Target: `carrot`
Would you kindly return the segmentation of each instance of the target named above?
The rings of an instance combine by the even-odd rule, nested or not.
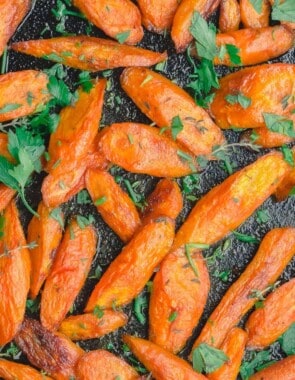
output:
[[[145,115],[155,122],[157,126],[161,128],[171,136],[171,132],[176,134],[176,141],[188,149],[195,155],[211,154],[213,146],[223,144],[224,138],[220,130],[213,122],[205,110],[195,104],[194,100],[182,89],[163,76],[145,68],[130,68],[124,70],[121,76],[121,85],[126,92]],[[173,121],[177,117],[179,117],[183,127],[177,134],[173,131]]]
[[[70,222],[66,230],[61,244],[56,254],[56,257],[50,273],[46,280],[41,300],[41,314],[40,314],[42,325],[51,330],[57,329],[61,322],[63,320],[83,286],[89,272],[92,260],[96,251],[97,238],[94,230],[91,225],[85,226],[79,226],[79,219]]]
[[[270,65],[265,64],[260,66],[246,68],[234,73],[227,75],[220,80],[220,89],[217,90],[210,108],[213,116],[217,124],[222,128],[230,128],[233,126],[237,128],[257,128],[266,126],[263,113],[269,113],[281,116],[295,122],[295,114],[293,113],[294,105],[290,102],[286,105],[284,99],[288,99],[295,95],[295,89],[293,85],[295,72],[295,64],[290,64],[278,63]],[[241,94],[249,99],[251,102],[248,107],[243,108],[239,103],[230,104],[225,98],[229,95],[236,95]]]
[[[128,335],[123,336],[123,340],[129,347],[133,353],[144,365],[152,374],[156,380],[205,380],[206,377],[194,371],[190,365],[185,361],[153,343],[143,339]]]
[[[247,333],[243,330],[235,326],[228,334],[220,348],[226,355],[230,359],[223,364],[220,368],[213,372],[207,375],[209,380],[236,380],[238,375],[244,352],[247,339]]]
[[[227,291],[221,301],[212,313],[193,346],[193,350],[201,343],[206,343],[216,347],[220,347],[231,328],[236,325],[245,314],[252,308],[259,297],[259,294],[275,282],[295,253],[295,228],[278,228],[271,231],[265,235],[255,256],[242,274],[238,279]]]
[[[16,192],[16,191],[12,189],[1,183],[0,184],[0,213],[6,208],[11,201],[14,196]],[[7,134],[3,133],[0,133],[0,155],[13,162],[13,159],[8,150],[7,143],[8,145],[8,138]]]
[[[276,190],[275,194],[274,194],[276,198],[278,201],[282,201],[283,200],[289,196],[292,190],[295,186],[295,169],[292,169],[288,176],[284,177],[283,181],[280,184]]]
[[[18,211],[13,200],[4,211],[1,217],[0,250],[0,291],[1,295],[0,312],[0,346],[5,345],[13,339],[19,328],[24,317],[27,296],[30,284],[30,260],[29,253],[23,230],[20,223]]]
[[[263,307],[256,310],[251,314],[246,324],[246,328],[249,336],[248,338],[247,347],[258,349],[262,349],[270,345],[286,331],[295,320],[295,307],[294,303],[295,295],[295,280],[294,278],[277,289],[267,297],[265,301],[263,301]]]
[[[4,122],[13,119],[29,115],[35,112],[50,99],[50,95],[47,89],[48,79],[47,75],[39,71],[33,70],[26,70],[22,71],[14,72],[0,75],[0,122]]]
[[[51,268],[55,255],[57,249],[60,243],[62,236],[63,213],[60,211],[55,218],[53,213],[40,201],[38,208],[38,216],[33,216],[28,227],[28,242],[36,241],[37,246],[31,249],[30,250],[30,255],[32,267],[30,290],[30,297],[35,300]],[[56,217],[61,217],[59,222]]]
[[[292,355],[268,367],[261,370],[255,374],[250,377],[249,380],[279,380],[277,379],[284,380],[294,380],[295,366],[295,355]]]
[[[122,39],[124,43],[133,45],[139,42],[143,37],[143,29],[141,25],[141,16],[139,10],[134,3],[129,0],[85,0],[74,0],[73,4],[81,10],[91,22],[99,28],[103,30],[105,34],[118,40]]]
[[[113,41],[99,38],[84,36],[71,36],[69,37],[59,37],[48,39],[19,42],[12,44],[12,49],[19,52],[35,56],[35,57],[48,59],[62,63],[65,65],[82,70],[97,71],[121,67],[136,66],[151,66],[159,62],[164,61],[167,57],[166,53],[159,53],[136,47],[122,45]],[[63,54],[68,51],[71,54]]]
[[[240,140],[243,142],[250,143],[254,141],[255,144],[260,146],[264,148],[270,148],[279,147],[285,144],[291,143],[294,139],[294,138],[281,133],[273,132],[265,127],[260,127],[253,130],[246,130],[242,135]]]
[[[151,276],[154,270],[159,264],[167,253],[172,244],[174,235],[174,222],[170,219],[166,217],[161,217],[144,226],[123,249],[121,253],[112,262],[95,287],[89,299],[85,309],[86,312],[92,311],[96,306],[109,308],[115,305],[119,306],[127,304],[140,293]]]
[[[159,177],[177,177],[184,176],[193,172],[197,171],[196,161],[193,156],[189,154],[168,137],[161,135],[157,129],[149,125],[134,123],[121,123],[114,124],[103,130],[99,144],[99,148],[103,154],[108,160],[117,165],[122,167],[126,170],[135,173],[141,173]]]
[[[220,6],[219,25],[219,30],[223,33],[231,32],[239,29],[240,19],[240,6],[237,0],[221,0]]]
[[[78,363],[76,372],[79,380],[102,380],[100,379],[109,380],[119,379],[122,380],[139,380],[140,378],[136,371],[129,365],[124,361],[111,353],[105,350],[94,350],[96,351],[89,352],[83,355],[80,359]]]
[[[5,380],[14,380],[18,379],[25,380],[50,380],[51,378],[26,365],[2,359],[0,359],[0,376]]]
[[[73,316],[70,316],[64,320],[62,322],[58,331],[67,336],[72,340],[84,340],[98,338],[110,333],[125,325],[128,319],[124,313],[118,311],[110,310],[99,310],[99,313],[77,315]]]
[[[270,5],[268,0],[262,0],[261,5],[259,8],[259,12],[254,8],[253,3],[249,0],[240,0],[241,20],[245,28],[256,28],[265,27],[269,25],[270,10]]]
[[[90,194],[93,201],[105,222],[109,225],[112,230],[119,236],[121,240],[125,242],[129,241],[141,224],[138,212],[133,202],[115,181],[111,175],[107,172],[94,169],[89,169],[86,174],[86,187]]]

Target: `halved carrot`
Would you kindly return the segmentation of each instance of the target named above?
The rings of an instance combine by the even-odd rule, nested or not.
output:
[[[281,360],[270,366],[261,370],[250,377],[249,380],[276,380],[280,379],[281,380],[294,380],[295,366],[295,355],[293,355]]]
[[[183,130],[178,130],[176,137],[177,142],[184,146],[196,155],[211,154],[213,146],[222,144],[224,140],[223,134],[211,119],[204,109],[196,105],[193,99],[181,88],[163,76],[148,69],[136,67],[123,70],[121,77],[121,85],[126,92],[140,109],[146,115],[171,136],[171,129],[173,132],[173,118],[179,117],[183,126]]]
[[[4,122],[13,119],[29,115],[35,112],[50,99],[50,95],[47,89],[48,79],[47,75],[39,71],[33,70],[26,70],[22,71],[14,72],[0,75],[0,122]]]
[[[205,380],[206,377],[194,371],[192,367],[185,361],[153,343],[143,339],[128,335],[123,336],[123,340],[128,346],[133,353],[144,365],[152,374],[156,380]]]
[[[40,316],[42,325],[51,330],[57,329],[71,307],[75,299],[79,293],[87,277],[96,250],[97,238],[94,229],[91,225],[80,227],[77,220],[72,220],[66,230],[62,241],[56,254],[55,260],[50,273],[46,280],[41,300],[41,311]]]
[[[12,44],[12,48],[19,52],[35,56],[36,57],[49,59],[77,69],[92,71],[97,71],[121,67],[138,66],[151,66],[159,62],[164,61],[167,57],[166,53],[159,53],[136,47],[122,45],[114,41],[99,38],[84,36],[57,37],[50,39],[25,41]]]
[[[256,28],[265,27],[269,25],[270,10],[270,5],[268,0],[262,0],[261,2],[261,6],[258,13],[254,7],[253,4],[250,0],[240,0],[240,1],[241,20],[245,28]],[[259,3],[257,3],[258,5],[259,7]]]
[[[124,361],[113,354],[105,350],[94,350],[96,351],[89,352],[83,355],[80,359],[78,363],[76,372],[79,380],[114,380],[118,379],[123,380],[138,380],[141,378],[134,369]]]
[[[141,24],[141,16],[139,10],[133,2],[129,0],[74,0],[73,4],[81,10],[91,22],[99,28],[103,30],[105,34],[113,38],[120,40],[120,36],[124,43],[133,45],[139,42],[143,37],[143,30]]]
[[[0,346],[4,345],[12,340],[20,327],[25,313],[26,301],[30,283],[30,273],[31,267],[29,253],[23,230],[19,218],[18,210],[13,200],[4,211],[2,216],[4,224],[0,235],[0,291],[1,295],[0,312]]]
[[[197,165],[193,156],[188,153],[168,137],[160,134],[158,129],[148,125],[135,123],[120,123],[111,125],[103,130],[99,143],[99,148],[105,157],[111,162],[122,167],[126,170],[135,173],[141,173],[159,177],[177,177],[184,176],[193,172],[197,171]]]
[[[228,289],[221,301],[210,316],[193,346],[193,350],[201,343],[206,343],[215,347],[220,347],[231,328],[235,326],[245,314],[253,307],[259,296],[259,292],[263,291],[275,282],[294,255],[295,251],[295,228],[277,228],[267,233],[262,241],[256,254],[245,270],[235,283]]]
[[[251,314],[246,324],[246,329],[248,332],[248,338],[247,347],[254,349],[262,349],[270,345],[286,331],[295,320],[295,306],[294,302],[295,296],[295,279],[292,279],[281,286],[268,296],[264,302],[263,300],[263,307],[256,310]]]
[[[39,372],[30,366],[14,362],[2,359],[0,359],[0,375],[2,379],[7,380],[14,380],[18,379],[25,380],[50,380],[51,378]]]
[[[32,267],[30,290],[30,297],[35,300],[50,270],[58,247],[62,237],[62,226],[58,220],[45,205],[40,201],[38,208],[38,216],[33,216],[28,227],[28,242],[36,241],[37,247],[30,249],[30,255]],[[60,210],[59,215],[62,222],[63,214]]]
[[[283,180],[280,184],[276,190],[275,194],[274,194],[276,198],[278,201],[282,201],[290,195],[290,193],[295,186],[295,169],[291,169],[293,170],[286,176],[285,176]]]
[[[141,224],[139,215],[135,205],[129,197],[115,181],[113,177],[107,172],[95,169],[89,169],[86,173],[85,182],[86,180],[86,187],[90,194],[93,201],[104,220],[117,235],[125,242],[129,241]]]
[[[159,264],[167,253],[172,244],[174,236],[174,222],[170,219],[166,217],[161,217],[144,226],[123,249],[122,251],[112,262],[95,287],[89,299],[85,309],[86,312],[94,310],[95,306],[108,308],[127,304],[140,293],[151,276],[154,270]]]
[[[79,315],[71,316],[63,320],[58,331],[69,337],[72,341],[80,340],[84,340],[98,338],[110,333],[125,325],[128,320],[127,316],[123,313],[118,311],[112,310],[101,310],[101,316],[98,316],[94,313],[90,314],[83,314]]]
[[[270,148],[279,147],[285,144],[291,143],[294,139],[294,138],[281,133],[273,132],[266,127],[260,127],[253,130],[247,130],[242,133],[240,141],[244,142],[249,143],[253,142],[258,145],[264,148]]]
[[[219,23],[219,30],[223,33],[231,32],[239,29],[240,19],[241,19],[240,14],[240,6],[237,0],[221,0],[220,6]]]

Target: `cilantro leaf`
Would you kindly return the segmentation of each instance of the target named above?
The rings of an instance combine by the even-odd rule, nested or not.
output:
[[[270,352],[268,351],[262,351],[257,353],[253,352],[250,354],[252,354],[252,358],[248,361],[244,361],[241,366],[240,369],[240,374],[242,378],[242,380],[248,380],[251,375],[256,371],[262,368],[260,367],[268,364],[272,364]]]
[[[294,355],[295,353],[295,323],[293,323],[289,328],[279,339],[282,349],[286,354],[287,355]]]
[[[294,124],[292,120],[287,119],[282,116],[270,113],[262,113],[266,126],[270,131],[283,134],[284,135],[291,137],[295,137]]]
[[[83,91],[87,93],[91,93],[90,92],[94,85],[91,77],[89,72],[88,71],[84,71],[79,74],[79,80],[77,83],[77,84],[82,86]]]
[[[127,40],[130,35],[131,31],[129,30],[122,32],[117,34],[116,37],[117,41],[121,44],[122,44]]]
[[[13,103],[7,103],[9,104],[5,104],[1,109],[0,107],[0,114],[2,114],[13,111],[21,107],[22,106],[21,104]]]
[[[242,63],[241,59],[239,55],[240,49],[238,48],[234,45],[230,44],[226,44],[225,47],[227,52],[229,56],[230,62],[234,65],[241,65]]]
[[[290,166],[294,167],[295,165],[293,154],[292,150],[286,145],[284,144],[281,148],[281,150],[283,154],[284,159]]]
[[[244,109],[248,108],[251,104],[251,99],[247,97],[240,92],[235,95],[233,94],[228,94],[225,98],[228,103],[232,105],[236,104],[240,104]]]
[[[174,140],[176,140],[178,134],[182,131],[184,126],[179,116],[174,116],[176,117],[173,117],[171,125],[171,133]]]
[[[91,224],[95,221],[93,216],[91,214],[88,218],[86,217],[81,215],[77,215],[77,224],[79,225],[80,229],[83,229]]]
[[[272,10],[271,16],[272,20],[283,21],[295,22],[295,11],[294,0],[284,0],[286,1],[282,2],[279,0],[275,0]]]
[[[250,0],[250,2],[253,7],[258,14],[261,14],[262,12],[262,10],[263,0]]]
[[[222,350],[217,349],[205,343],[201,343],[198,347],[194,349],[193,354],[193,368],[198,372],[202,372],[209,373],[213,372],[219,368],[229,359]]]
[[[62,106],[60,107],[64,107],[71,104],[73,100],[73,96],[64,81],[58,79],[54,76],[50,76],[49,78],[49,82],[47,85],[48,90],[53,97],[54,97],[56,104]]]

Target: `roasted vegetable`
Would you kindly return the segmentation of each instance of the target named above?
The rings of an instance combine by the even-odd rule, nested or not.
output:
[[[15,380],[19,379],[24,380],[50,380],[51,378],[26,365],[13,362],[2,359],[0,359],[0,375],[2,379],[7,380]]]
[[[268,367],[261,370],[255,374],[250,377],[249,380],[279,380],[277,379],[284,380],[292,380],[294,379],[295,367],[295,355],[292,355]]]
[[[292,190],[295,186],[295,169],[291,169],[293,170],[286,176],[285,176],[283,180],[280,184],[276,190],[275,195],[276,199],[279,201],[281,201],[288,197],[290,195],[291,195]]]
[[[12,189],[0,183],[0,213],[5,209],[15,195],[15,190]],[[7,146],[8,142],[8,138],[6,133],[0,133],[0,156],[6,157],[9,161],[13,161],[13,159],[9,152]]]
[[[219,26],[219,30],[223,33],[231,32],[239,29],[240,19],[241,19],[240,14],[240,6],[237,0],[221,0],[220,5]]]
[[[293,141],[295,137],[291,137],[281,133],[273,132],[266,127],[261,127],[259,128],[255,128],[255,130],[246,130],[242,135],[240,140],[243,142],[250,143],[254,141],[256,145],[266,148],[270,148],[279,147],[285,144],[287,144]]]
[[[245,28],[258,28],[265,27],[269,25],[270,10],[270,5],[268,0],[263,0],[260,2],[256,2],[254,7],[252,0],[240,0],[241,20]]]

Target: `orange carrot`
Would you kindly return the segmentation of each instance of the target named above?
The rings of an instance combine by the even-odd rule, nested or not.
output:
[[[290,195],[290,193],[295,186],[295,169],[291,169],[293,170],[286,176],[285,176],[283,180],[280,184],[276,190],[275,194],[274,194],[277,200],[280,201],[284,200],[286,198]]]
[[[261,5],[259,12],[254,8],[253,3],[249,0],[240,0],[241,20],[245,28],[256,28],[265,27],[269,25],[270,10],[270,5],[268,1],[269,0],[262,0]]]
[[[0,359],[0,376],[5,380],[14,380],[18,379],[25,380],[49,380],[52,379],[48,377],[29,366],[28,365],[20,364],[15,362],[9,361],[2,359]]]
[[[219,25],[219,30],[223,33],[231,32],[239,29],[240,19],[240,6],[237,0],[221,0],[220,6]]]
[[[255,374],[250,377],[249,380],[294,380],[295,366],[295,355],[292,355],[268,367],[261,370]]]
[[[16,192],[16,191],[12,189],[1,183],[0,184],[0,213],[6,208],[11,201],[14,196]],[[2,156],[9,160],[9,161],[13,161],[13,159],[8,150],[7,146],[8,142],[8,138],[7,134],[3,133],[0,133],[0,156]]]
[[[257,146],[258,145],[264,148],[270,148],[279,147],[285,144],[291,143],[295,138],[280,133],[274,132],[265,127],[260,127],[253,130],[247,130],[243,132],[240,141],[248,143],[254,142]]]

